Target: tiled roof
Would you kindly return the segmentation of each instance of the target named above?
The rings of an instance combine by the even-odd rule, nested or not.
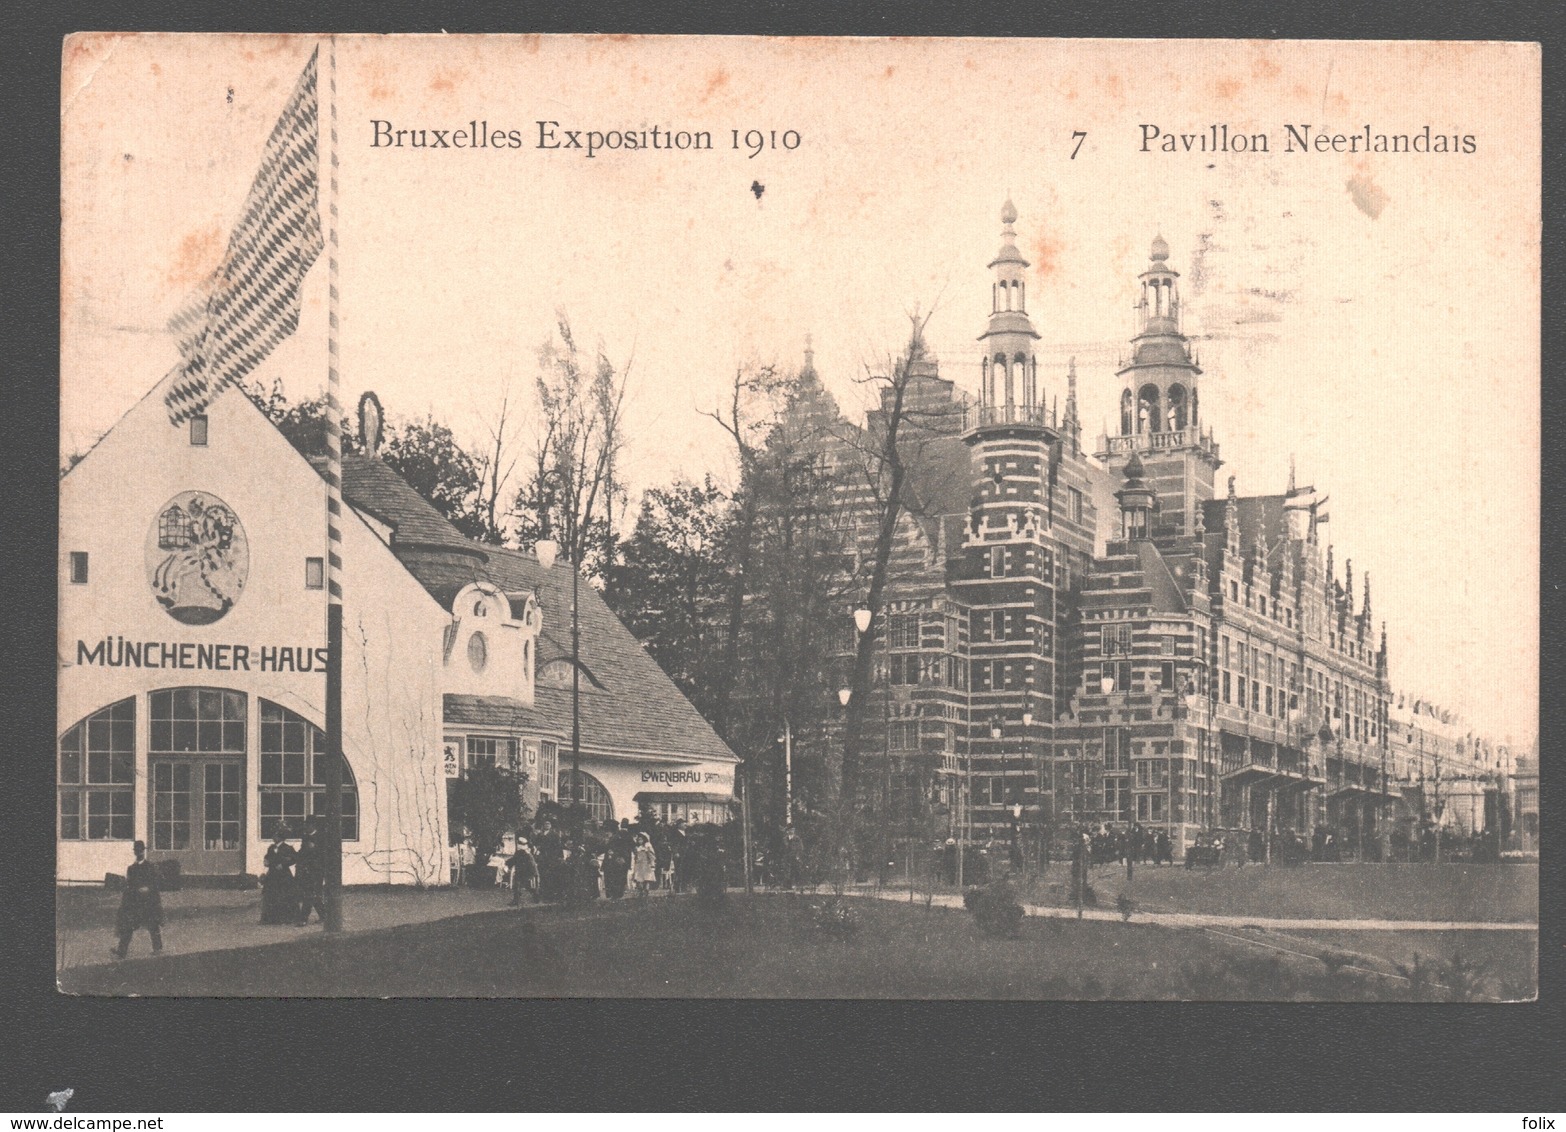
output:
[[[466,538],[413,488],[379,458],[345,453],[343,460],[343,490],[345,496],[354,506],[393,526],[393,548],[412,546],[444,548],[471,557],[484,558],[486,549]],[[311,461],[318,469],[324,466],[324,458],[315,458]]]
[[[391,469],[372,456],[344,456],[344,498],[393,527],[392,548],[409,572],[447,609],[459,590],[476,581],[487,581],[516,598],[537,589],[545,624],[538,643],[538,667],[570,654],[571,566],[563,559],[547,572],[530,553],[478,544],[467,539]],[[585,750],[735,762],[737,758],[605,603],[596,588],[584,582],[579,587],[580,659],[602,687],[584,679],[581,684],[582,745]],[[536,687],[536,726],[569,736],[571,724],[570,690]]]
[[[731,751],[607,605],[595,587],[584,582],[579,585],[580,661],[603,687],[598,689],[585,679],[580,684],[582,747],[631,753],[684,755],[723,761],[737,761]],[[493,582],[509,594],[538,589],[544,625],[538,644],[538,666],[570,656],[572,566],[562,559],[546,572],[531,554],[492,547],[486,571]],[[546,718],[570,733],[571,690],[540,686],[535,689],[535,702]]]
[[[448,693],[443,696],[443,723],[483,726],[538,732],[550,730],[543,713],[513,698],[501,696],[484,696]]]

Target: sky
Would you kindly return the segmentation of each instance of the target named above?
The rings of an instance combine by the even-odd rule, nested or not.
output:
[[[824,381],[848,411],[863,411],[873,393],[863,378],[902,345],[911,313],[923,313],[942,374],[974,394],[1002,201],[1014,201],[1045,396],[1063,398],[1067,360],[1076,357],[1086,442],[1114,421],[1138,284],[1154,235],[1167,239],[1202,368],[1201,406],[1240,494],[1281,492],[1293,454],[1301,481],[1328,495],[1336,560],[1370,575],[1376,616],[1387,621],[1394,686],[1459,711],[1494,738],[1532,739],[1538,714],[1540,85],[1536,47],[1498,44],[422,36],[341,38],[336,51],[344,401],[373,388],[394,420],[433,412],[472,446],[484,441],[509,390],[520,448],[529,442],[538,352],[563,312],[578,337],[629,370],[627,475],[635,492],[679,477],[733,479],[724,433],[707,418],[741,365],[799,365],[808,334]],[[292,37],[143,35],[74,37],[64,49],[61,451],[86,448],[178,360],[167,320],[220,260],[272,127],[316,41]],[[306,279],[301,327],[254,375],[298,398],[316,395],[326,380],[325,258]],[[567,132],[652,130],[709,133],[711,150],[564,149]],[[515,149],[376,147],[394,129],[518,131]],[[1349,134],[1423,135],[1472,137],[1473,153],[1349,153]],[[1202,152],[1201,139],[1226,125],[1230,137],[1266,135],[1268,152]],[[1319,151],[1287,152],[1285,124],[1326,140]],[[539,149],[541,122],[550,122],[560,149]],[[757,130],[761,152],[733,142]]]

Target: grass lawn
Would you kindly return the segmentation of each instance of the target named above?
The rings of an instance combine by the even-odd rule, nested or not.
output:
[[[273,946],[150,958],[62,972],[61,988],[69,993],[164,995],[881,998],[1016,999],[1100,998],[1147,999],[1380,997],[1385,992],[1333,981],[1319,959],[1283,956],[1200,930],[1139,924],[1028,919],[1015,939],[986,937],[966,912],[849,898],[859,929],[847,938],[835,938],[816,925],[806,898],[779,895],[733,896],[719,909],[704,908],[691,899],[602,903],[580,910],[534,909],[498,912]]]
[[[1363,863],[1292,867],[1250,865],[1213,871],[1139,865],[1128,883],[1123,866],[1095,867],[1091,881],[1103,907],[1113,907],[1117,895],[1127,893],[1147,912],[1177,912],[1293,918],[1374,918],[1451,921],[1538,922],[1538,869],[1536,865],[1441,865]],[[1067,869],[1056,864],[1047,879],[1022,896],[1043,903],[1066,903]]]

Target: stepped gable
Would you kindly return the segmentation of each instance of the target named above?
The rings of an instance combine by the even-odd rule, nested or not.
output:
[[[1268,567],[1273,570],[1279,565],[1288,534],[1287,521],[1284,506],[1287,496],[1280,494],[1263,496],[1239,496],[1236,501],[1240,532],[1240,545],[1244,553],[1249,553],[1256,543],[1259,533],[1265,536],[1264,543],[1268,549]],[[1225,527],[1226,499],[1219,498],[1202,502],[1203,520],[1207,534],[1206,541],[1209,572],[1215,577],[1221,563],[1227,536]]]

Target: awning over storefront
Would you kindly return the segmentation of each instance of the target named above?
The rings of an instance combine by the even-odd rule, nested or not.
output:
[[[639,802],[692,803],[731,804],[736,800],[732,794],[711,792],[643,791],[633,795],[633,800]]]

